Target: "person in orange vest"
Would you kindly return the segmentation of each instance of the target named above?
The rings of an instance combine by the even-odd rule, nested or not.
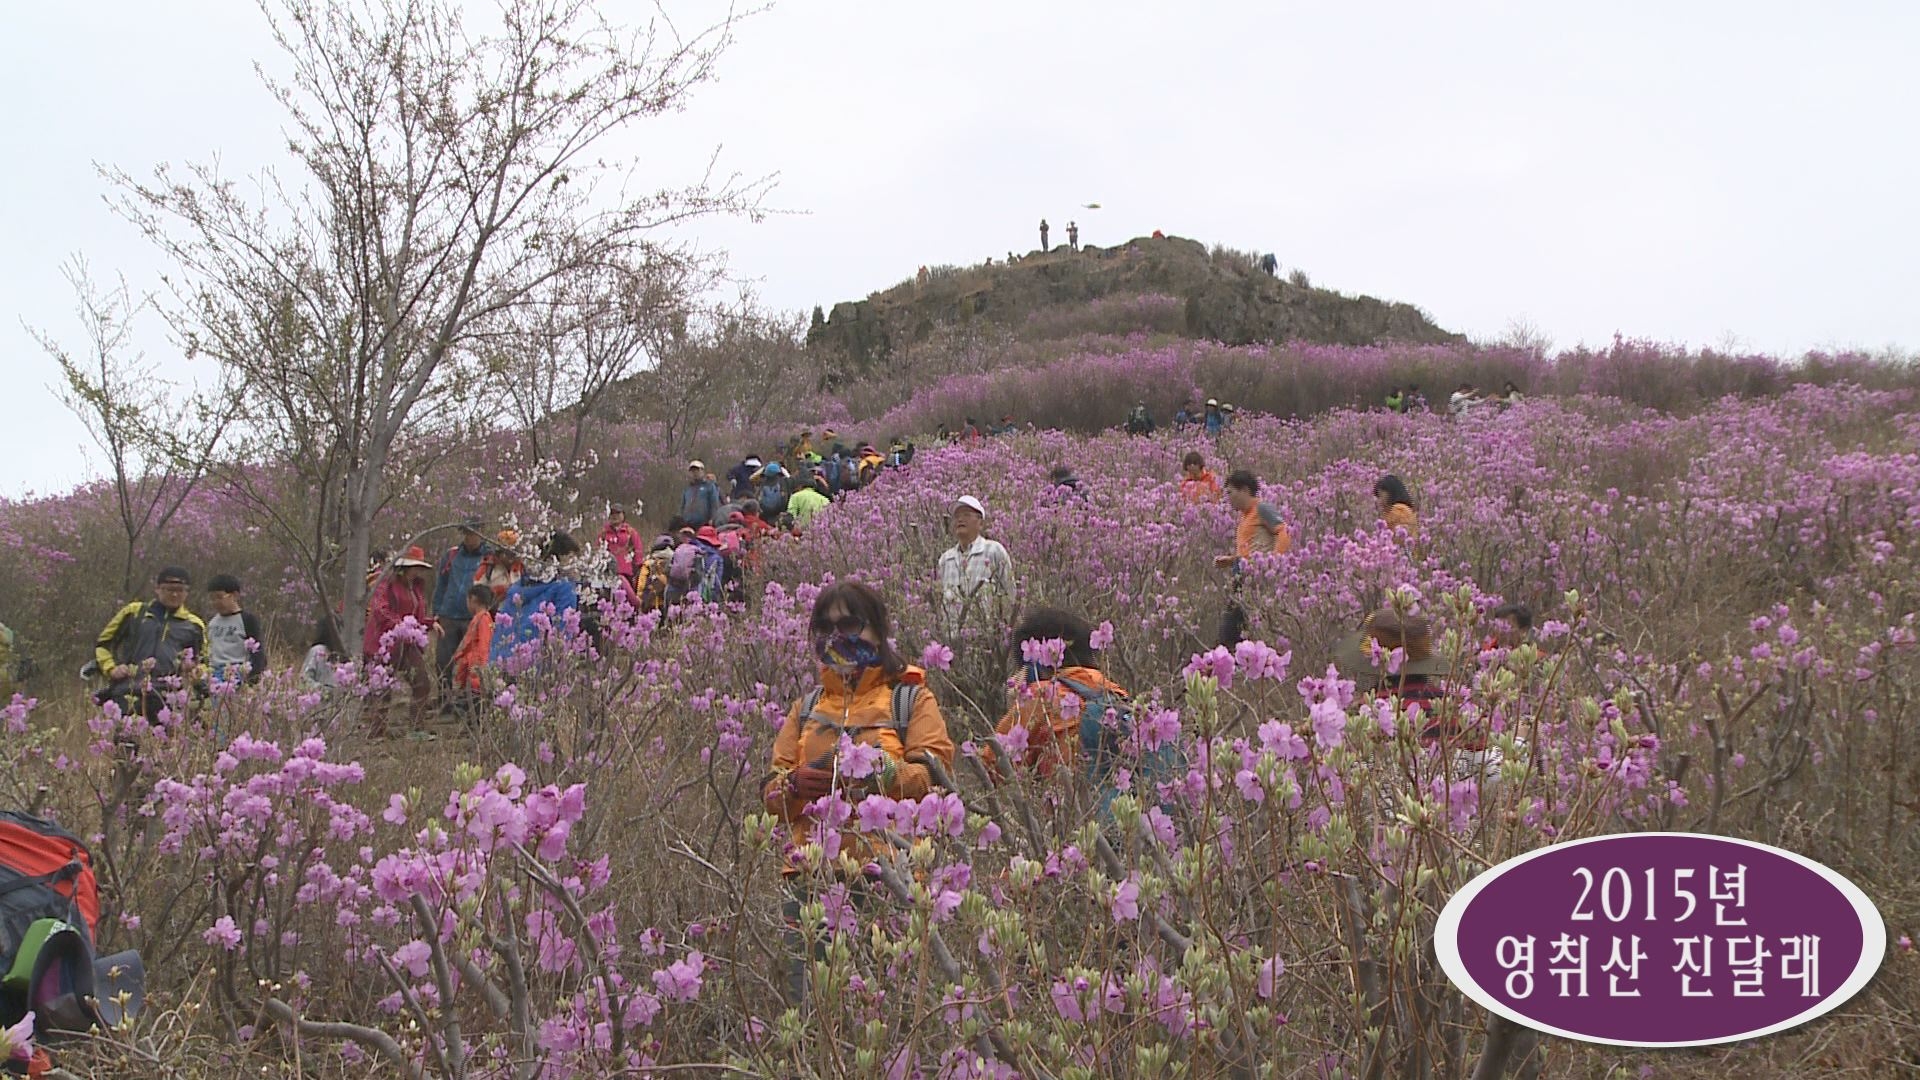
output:
[[[1022,684],[996,728],[997,736],[1008,736],[1017,728],[1024,729],[1024,751],[1011,763],[1031,771],[1043,779],[1072,766],[1079,746],[1080,717],[1067,715],[1060,701],[1064,693],[1080,694],[1070,689],[1070,684],[1127,698],[1127,692],[1095,666],[1091,626],[1083,619],[1060,609],[1044,608],[1026,614],[1014,634],[1015,648],[1029,642],[1061,641],[1065,648],[1058,667],[1026,661]],[[990,776],[997,775],[995,750],[990,744],[980,750]]]
[[[1219,555],[1215,561],[1216,566],[1232,571],[1229,602],[1220,627],[1219,644],[1230,649],[1244,639],[1246,612],[1239,599],[1249,559],[1258,554],[1284,554],[1291,550],[1291,534],[1276,507],[1259,498],[1259,479],[1250,470],[1236,470],[1226,480],[1227,497],[1231,506],[1240,516],[1236,528],[1235,550],[1232,555]]]
[[[1378,479],[1373,488],[1381,521],[1391,528],[1405,529],[1410,535],[1418,532],[1418,525],[1416,507],[1403,481],[1395,474],[1385,474]]]
[[[820,590],[808,626],[813,655],[818,663],[817,686],[792,706],[772,746],[771,774],[762,789],[765,809],[787,825],[795,851],[808,845],[817,816],[814,804],[837,792],[854,803],[873,793],[897,800],[919,799],[934,792],[933,762],[944,772],[951,768],[955,746],[935,697],[925,686],[925,671],[909,664],[891,645],[893,631],[884,600],[875,590],[859,582],[840,581]],[[805,937],[798,922],[812,890],[797,859],[782,868],[790,892],[782,907],[789,952],[786,975],[791,1004],[802,1004],[806,993]],[[875,851],[857,832],[841,833],[841,851],[864,863]]]
[[[1205,456],[1198,451],[1190,451],[1183,457],[1181,491],[1185,501],[1196,504],[1210,502],[1219,497],[1222,491],[1220,483],[1214,473],[1206,467]]]

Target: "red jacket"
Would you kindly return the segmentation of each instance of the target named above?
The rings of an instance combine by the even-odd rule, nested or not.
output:
[[[612,556],[618,574],[624,578],[631,578],[644,558],[644,548],[639,534],[629,523],[608,524],[603,530],[600,537],[602,543]]]
[[[363,655],[369,658],[377,656],[382,637],[411,616],[424,627],[431,624],[424,584],[409,584],[399,573],[389,571],[376,585],[371,598],[363,641]]]

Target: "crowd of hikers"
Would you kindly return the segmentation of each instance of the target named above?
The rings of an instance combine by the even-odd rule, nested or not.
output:
[[[871,484],[886,470],[909,466],[918,452],[913,440],[895,436],[883,450],[872,442],[845,440],[829,428],[803,430],[767,455],[749,454],[718,475],[699,459],[689,461],[677,511],[658,536],[643,536],[622,505],[612,504],[592,546],[561,530],[526,548],[512,527],[489,532],[477,519],[460,524],[458,541],[433,559],[417,544],[390,558],[376,551],[369,566],[366,616],[359,648],[350,652],[334,637],[335,618],[320,618],[300,670],[303,683],[320,689],[335,686],[334,665],[346,660],[380,661],[385,673],[364,714],[370,734],[385,736],[395,689],[407,688],[409,732],[423,736],[431,711],[467,715],[487,699],[487,675],[549,626],[570,617],[594,631],[602,601],[626,604],[638,613],[663,612],[696,599],[711,604],[742,601],[763,544],[798,533],[836,499]],[[118,609],[100,633],[87,675],[97,678],[96,699],[154,719],[163,707],[168,684],[238,687],[258,682],[268,669],[262,624],[244,607],[241,582],[227,573],[207,582],[205,619],[188,605],[192,582],[187,569],[169,565],[155,576],[151,596]],[[1241,599],[1250,557],[1290,551],[1294,537],[1278,509],[1259,498],[1260,480],[1246,469],[1218,478],[1198,450],[1183,458],[1177,486],[1184,501],[1201,505],[1224,497],[1236,516],[1234,547],[1213,560],[1227,575],[1217,643],[1232,648],[1245,634],[1247,615]],[[1016,591],[1013,559],[1005,546],[986,535],[988,507],[971,494],[956,497],[947,516],[953,542],[934,569],[948,634],[981,617],[1008,614]],[[1384,474],[1373,487],[1381,522],[1413,538],[1419,533],[1415,501],[1401,478]],[[1172,424],[1217,436],[1232,426],[1235,406],[1209,398],[1181,406]],[[1011,415],[985,426],[968,416],[957,431],[942,424],[931,441],[934,448],[1016,431]],[[1494,398],[1464,383],[1448,402],[1451,414],[1521,402],[1521,391],[1511,382]],[[1427,408],[1418,384],[1392,388],[1384,404],[1397,413]],[[1049,477],[1060,497],[1084,498],[1079,478],[1062,464]],[[1124,431],[1149,437],[1157,428],[1145,401],[1125,417]],[[16,649],[12,633],[0,626],[0,679],[11,676]]]
[[[677,510],[661,534],[650,539],[614,504],[590,547],[562,530],[528,550],[512,528],[488,533],[478,520],[459,525],[459,540],[434,559],[418,544],[370,566],[366,628],[355,654],[345,653],[323,618],[300,671],[304,683],[319,690],[335,685],[334,664],[356,658],[375,672],[363,718],[369,736],[389,736],[396,689],[407,688],[409,731],[424,738],[431,709],[471,717],[487,703],[519,649],[538,649],[543,629],[567,624],[594,635],[603,601],[663,614],[690,602],[741,602],[763,545],[797,533],[839,497],[873,483],[885,470],[910,466],[917,449],[910,440],[893,439],[886,450],[824,430],[819,442],[806,430],[766,457],[749,454],[717,476],[700,460],[689,461]],[[809,807],[831,792],[909,800],[952,783],[955,742],[924,673],[895,651],[886,599],[868,585],[843,580],[820,591],[809,624],[818,683],[791,708],[776,738],[762,793],[767,809],[789,825],[797,847],[810,829]],[[942,632],[1010,626],[1021,666],[1009,681],[1011,703],[975,766],[995,784],[1015,764],[1039,777],[1072,779],[1091,814],[1106,817],[1132,716],[1131,698],[1095,663],[1096,635],[1083,615],[1050,607],[1019,612],[1015,561],[1005,544],[988,536],[990,509],[977,495],[961,493],[946,508],[952,542],[931,569]],[[188,608],[192,577],[172,565],[155,575],[152,596],[119,609],[97,638],[98,699],[157,720],[169,681],[238,688],[261,680],[267,666],[260,623],[243,607],[241,582],[224,573],[207,582],[207,619]],[[1461,729],[1437,703],[1447,692],[1448,662],[1434,654],[1434,628],[1427,618],[1385,608],[1369,613],[1336,651],[1335,664],[1364,689],[1424,709],[1420,738],[1456,752],[1487,753],[1485,733]],[[1252,471],[1236,469],[1220,479],[1199,450],[1185,453],[1177,481],[1181,500],[1196,505],[1224,499],[1235,515],[1232,547],[1212,560],[1224,576],[1224,607],[1215,642],[1233,649],[1248,631],[1247,596],[1256,559],[1290,552],[1295,534]],[[1401,477],[1386,473],[1371,486],[1380,525],[1409,545],[1420,542],[1417,501]],[[1181,768],[1177,746],[1125,761],[1137,792]],[[1216,435],[1232,424],[1233,406],[1208,398],[1203,406],[1182,407],[1173,424]],[[1533,616],[1524,606],[1509,605],[1491,614],[1499,630],[1483,648],[1511,647],[1531,633]],[[798,950],[800,913],[811,898],[797,865],[789,865],[788,929]],[[984,429],[970,418],[957,433],[941,427],[938,444],[1013,431],[1011,417]],[[1059,465],[1049,476],[1059,498],[1086,498],[1072,469]],[[1153,419],[1142,402],[1126,419],[1127,432],[1152,435]],[[1417,385],[1388,397],[1394,411],[1425,407]],[[1381,673],[1377,659],[1396,650],[1403,659],[1390,677]],[[788,989],[804,996],[804,963],[794,963]],[[1520,393],[1510,383],[1499,402],[1518,403]]]

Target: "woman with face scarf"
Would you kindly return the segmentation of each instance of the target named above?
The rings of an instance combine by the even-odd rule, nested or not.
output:
[[[810,623],[810,645],[819,667],[819,689],[795,702],[776,738],[772,755],[773,771],[762,792],[767,810],[788,825],[794,852],[809,842],[813,822],[807,807],[837,790],[851,802],[876,793],[898,800],[927,796],[933,785],[927,760],[951,769],[954,745],[933,693],[924,687],[925,671],[907,664],[890,643],[890,625],[884,602],[874,590],[856,582],[839,582],[824,588],[815,602]],[[819,883],[806,877],[797,859],[782,868],[788,884],[782,907],[788,953],[785,975],[789,1004],[802,1005],[807,994],[806,935],[801,932],[801,912]],[[839,837],[839,852],[864,863],[876,851],[849,824]],[[893,703],[896,687],[918,686],[903,737],[894,727]],[[848,893],[855,906],[864,906],[865,889],[855,880]],[[839,752],[843,737],[859,749],[843,757]],[[816,934],[814,955],[823,955],[824,943]]]
[[[814,606],[810,626],[811,645],[820,669],[820,695],[810,714],[801,716],[807,697],[795,703],[773,744],[773,775],[763,792],[768,810],[791,825],[796,847],[806,842],[810,825],[804,813],[806,806],[837,788],[853,801],[875,791],[896,799],[919,798],[931,789],[928,757],[950,768],[955,748],[933,694],[925,689],[916,695],[904,740],[892,725],[892,703],[895,686],[925,684],[925,672],[906,663],[889,642],[890,626],[884,601],[873,589],[856,582],[838,582],[822,590]],[[843,734],[855,744],[877,748],[885,756],[866,776],[846,776],[835,756]]]

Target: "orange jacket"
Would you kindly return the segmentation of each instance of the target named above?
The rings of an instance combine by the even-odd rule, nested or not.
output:
[[[1410,534],[1418,532],[1417,516],[1413,508],[1403,503],[1394,503],[1382,516],[1382,520],[1388,527],[1397,527],[1406,529]]]
[[[1067,717],[1062,714],[1059,701],[1068,690],[1051,678],[1035,683],[1019,694],[997,726],[996,733],[1004,737],[1018,725],[1028,731],[1027,749],[1020,762],[1043,777],[1051,776],[1057,768],[1070,767],[1075,758],[1079,744],[1080,716]],[[1107,690],[1124,696],[1127,692],[1096,668],[1068,667],[1060,670],[1055,677],[1069,680],[1095,690]],[[991,775],[995,754],[990,745],[980,750]]]
[[[1218,499],[1221,493],[1221,487],[1217,478],[1211,470],[1203,470],[1198,478],[1183,478],[1180,483],[1181,493],[1188,503],[1202,503]]]
[[[1273,541],[1270,551],[1275,554],[1285,554],[1291,549],[1291,535],[1285,523],[1278,520],[1278,516],[1266,503],[1257,503],[1242,515],[1236,528],[1235,555],[1242,560],[1263,549],[1256,544],[1257,538],[1268,529],[1262,518],[1262,511],[1267,510],[1273,514]]]
[[[852,689],[832,669],[821,668],[822,695],[810,718],[797,715],[804,700],[795,702],[775,740],[772,758],[773,774],[762,793],[767,810],[789,824],[796,844],[805,843],[811,826],[803,812],[807,802],[786,792],[786,774],[825,756],[830,762],[843,730],[857,743],[878,747],[898,764],[894,785],[881,793],[896,799],[916,799],[931,791],[931,775],[926,765],[906,761],[908,754],[927,754],[951,770],[955,748],[933,692],[925,687],[925,672],[910,665],[901,675],[892,678],[879,669],[869,669]],[[904,746],[892,726],[892,688],[901,682],[921,685],[908,725]],[[843,842],[843,850],[856,850],[850,833]]]
[[[457,687],[478,692],[481,688],[479,671],[487,663],[493,634],[494,616],[490,611],[483,611],[472,618],[454,656],[454,682]]]

